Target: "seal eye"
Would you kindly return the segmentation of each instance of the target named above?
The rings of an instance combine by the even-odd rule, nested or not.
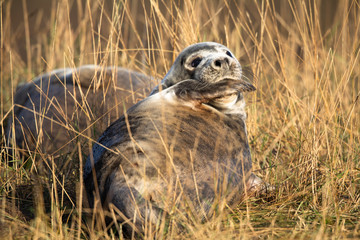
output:
[[[226,55],[227,55],[232,58],[233,58],[233,57],[230,51],[226,51]]]
[[[191,63],[191,67],[195,67],[194,68],[198,66],[202,60],[202,58],[198,57],[199,58],[195,58]]]

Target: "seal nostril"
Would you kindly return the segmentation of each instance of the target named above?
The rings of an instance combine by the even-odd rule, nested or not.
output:
[[[216,60],[215,62],[215,66],[220,67],[221,67],[221,61],[220,60]]]
[[[225,61],[228,65],[229,63],[229,59],[227,58],[225,58]]]

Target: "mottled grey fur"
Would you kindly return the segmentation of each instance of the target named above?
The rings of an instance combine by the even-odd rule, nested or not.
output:
[[[258,179],[251,172],[252,165],[246,130],[243,92],[256,90],[254,86],[243,78],[240,64],[225,46],[215,43],[199,43],[186,48],[178,57],[159,87],[155,88],[150,96],[129,109],[126,114],[111,125],[98,140],[84,167],[84,181],[91,207],[97,195],[106,209],[110,209],[114,206],[121,211],[123,220],[128,219],[135,224],[136,230],[143,234],[145,223],[157,224],[163,213],[177,212],[173,209],[190,209],[194,215],[205,218],[211,215],[215,203],[220,203],[224,200],[229,204],[238,203],[245,189],[249,189]],[[190,67],[198,56],[201,60],[196,67]]]
[[[90,137],[98,137],[109,125],[123,114],[123,110],[129,108],[141,99],[145,98],[150,91],[152,83],[150,77],[140,73],[119,67],[110,67],[104,68],[94,65],[87,65],[75,69],[71,68],[60,69],[38,76],[31,82],[22,85],[17,88],[14,99],[14,123],[12,117],[9,117],[6,134],[8,147],[14,143],[25,152],[35,150],[44,154],[58,155],[74,151],[75,140],[81,139],[85,143],[88,133],[85,129],[90,128]],[[88,148],[83,148],[86,153]]]

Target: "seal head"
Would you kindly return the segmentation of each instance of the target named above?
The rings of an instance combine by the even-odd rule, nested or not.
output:
[[[159,88],[165,89],[185,79],[193,79],[208,83],[212,83],[225,78],[238,79],[242,79],[242,69],[240,64],[228,48],[220,44],[213,42],[204,42],[202,43],[194,44],[186,48],[181,52],[168,72],[161,82],[160,86],[153,89],[152,94],[159,92]]]

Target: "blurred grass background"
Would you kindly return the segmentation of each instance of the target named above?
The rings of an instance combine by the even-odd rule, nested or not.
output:
[[[91,64],[124,66],[159,78],[163,77],[180,51],[190,44],[202,41],[216,41],[230,48],[243,66],[251,68],[255,76],[256,92],[247,94],[247,125],[255,172],[264,179],[278,188],[271,198],[245,200],[232,214],[213,219],[207,223],[193,226],[185,235],[167,234],[165,238],[220,239],[238,238],[293,239],[343,239],[360,237],[360,137],[359,100],[360,2],[356,0],[306,1],[284,0],[279,1],[185,0],[162,1],[148,0],[129,1],[81,0],[40,0],[36,1],[16,0],[1,0],[1,22],[1,63],[1,102],[0,113],[2,142],[7,117],[11,116],[13,92],[19,83],[28,82],[38,74],[58,68]],[[18,186],[31,182],[31,174],[36,172],[36,168],[26,168],[20,163],[10,167],[2,161],[0,165],[0,196],[18,198],[13,193],[15,188],[31,199],[43,199],[35,204],[24,208],[34,216],[30,219],[7,205],[16,205],[14,201],[2,201],[2,209],[0,220],[6,227],[8,237],[43,238],[113,238],[112,234],[107,231],[100,231],[82,222],[79,216],[79,205],[75,204],[80,191],[75,189],[68,207],[55,192],[56,185],[50,180],[46,187],[50,198],[35,197],[42,191],[34,187],[28,193]],[[5,150],[1,149],[1,157],[5,156]]]

